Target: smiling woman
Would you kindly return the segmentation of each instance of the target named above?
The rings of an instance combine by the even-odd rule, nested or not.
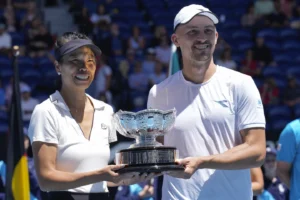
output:
[[[109,195],[107,186],[117,186],[123,184],[131,184],[151,179],[154,175],[139,175],[134,173],[122,174],[115,173],[115,170],[122,168],[122,165],[108,165],[110,154],[109,143],[116,141],[116,132],[111,122],[113,111],[111,106],[101,101],[95,99],[85,93],[85,91],[93,81],[96,68],[96,57],[101,54],[100,49],[92,43],[88,37],[80,33],[68,32],[59,38],[55,45],[55,51],[56,55],[55,68],[61,79],[61,87],[45,101],[35,107],[30,123],[28,132],[32,143],[34,160],[38,178],[41,189],[48,192],[50,200],[59,199],[85,200],[102,199],[109,199]]]

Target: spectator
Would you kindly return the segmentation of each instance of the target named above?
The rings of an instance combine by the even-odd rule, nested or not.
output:
[[[274,79],[272,78],[267,78],[264,82],[263,86],[260,89],[261,96],[263,104],[266,105],[275,105],[279,103],[279,91],[278,87],[277,87]]]
[[[133,26],[132,29],[132,35],[129,37],[128,42],[128,48],[131,49],[135,50],[135,51],[138,55],[142,55],[143,51],[145,47],[145,41],[144,37],[140,34],[140,30],[138,26]]]
[[[130,96],[129,89],[128,77],[129,67],[129,63],[125,60],[124,60],[120,62],[117,70],[112,79],[112,91],[114,99],[114,104],[116,108],[116,110],[122,109],[123,110],[130,110],[131,108]]]
[[[148,48],[147,51],[146,59],[142,62],[142,67],[143,71],[145,74],[149,74],[154,73],[155,63],[155,50],[152,48]]]
[[[156,47],[155,51],[156,53],[156,59],[162,63],[165,69],[166,67],[166,70],[169,66],[170,59],[171,55],[171,50],[169,37],[165,36],[163,37],[162,37],[160,41],[160,45]]]
[[[34,38],[30,38],[29,43],[29,55],[32,57],[41,57],[46,55],[49,50],[53,47],[54,41],[52,36],[45,25],[41,24],[40,26],[39,24],[38,30],[39,30],[37,34],[32,37]]]
[[[289,200],[293,200],[300,199],[299,181],[300,173],[300,163],[299,159],[300,149],[300,119],[295,119],[287,125],[281,133],[279,139],[278,143],[277,162],[277,169],[276,171],[279,178],[290,190]]]
[[[246,58],[243,60],[241,62],[242,67],[241,68],[241,72],[251,76],[254,77],[260,77],[261,73],[261,69],[262,69],[258,62],[253,58],[253,51],[250,49],[249,48],[246,52]]]
[[[155,84],[157,84],[161,82],[167,78],[167,76],[165,72],[163,72],[163,67],[162,65],[158,60],[155,65],[155,69],[153,74],[152,72],[149,77],[150,86],[152,87]]]
[[[12,90],[13,84],[12,86],[13,82],[13,77],[11,77],[10,80],[9,84],[6,86],[5,91],[5,100],[8,107],[10,106],[12,95]],[[21,81],[20,84],[20,88],[24,86],[27,86],[27,84]]]
[[[225,49],[221,55],[219,60],[217,60],[216,64],[233,70],[237,70],[237,65],[235,61],[233,59],[232,61],[231,54],[231,50],[229,49]]]
[[[155,27],[154,36],[153,38],[150,46],[154,48],[154,47],[159,46],[160,42],[162,38],[168,35],[166,27],[162,25],[158,26]]]
[[[96,87],[96,96],[99,97],[100,93],[105,93],[107,97],[109,105],[110,104],[112,103],[112,96],[110,91],[112,72],[111,67],[106,64],[104,60],[103,55],[99,60],[99,67],[96,73],[95,79]]]
[[[15,7],[22,9],[26,9],[26,13],[21,22],[22,27],[27,27],[34,19],[39,18],[41,17],[41,13],[37,8],[36,2],[31,0],[25,3],[15,3]]]
[[[91,22],[95,25],[99,25],[98,24],[103,22],[107,24],[110,24],[111,22],[111,18],[109,14],[107,14],[105,8],[103,4],[100,4],[97,9],[97,12],[92,14],[91,19],[90,17]]]
[[[300,2],[298,2],[298,3],[294,8],[292,13],[291,22],[290,24],[292,28],[296,29],[300,29]]]
[[[230,48],[230,45],[225,41],[223,37],[219,35],[217,43],[215,49],[214,54],[214,58],[217,60],[219,60],[221,56],[225,49],[226,49]]]
[[[110,29],[110,41],[111,51],[110,55],[115,56],[122,56],[123,54],[123,40],[120,34],[119,28],[118,24],[114,23],[112,23]]]
[[[39,104],[38,100],[32,97],[31,96],[31,88],[27,85],[23,84],[21,85],[20,86],[21,98],[22,116],[23,119],[25,123],[29,123],[29,122],[31,118],[32,113],[36,105]]]
[[[84,33],[87,35],[91,35],[93,31],[94,26],[90,18],[90,16],[88,8],[84,7],[83,7],[81,11],[81,15],[77,16],[76,17],[76,23],[78,24],[79,28],[79,32]]]
[[[12,39],[10,35],[10,34],[7,33],[6,29],[6,25],[2,22],[0,22],[0,54],[3,54],[8,55],[9,52],[12,46]]]
[[[27,28],[27,33],[26,38],[27,36],[27,41],[31,41],[37,34],[38,36],[40,29],[39,31],[41,24],[42,26],[42,22],[40,18],[34,18],[29,25],[28,30]]]
[[[147,75],[142,72],[141,64],[140,62],[136,62],[133,73],[129,75],[129,87],[134,91],[145,94],[146,90],[147,92],[148,83],[148,79]]]
[[[254,54],[254,59],[258,61],[261,66],[271,65],[275,65],[275,62],[274,64],[273,59],[271,51],[265,44],[264,42],[264,38],[262,37],[257,37],[256,40],[256,42],[252,50]]]
[[[257,16],[258,17],[262,17],[266,15],[271,14],[275,10],[273,1],[271,0],[256,0],[254,5],[255,7],[255,13]]]
[[[289,192],[287,187],[282,183],[276,175],[276,149],[275,149],[271,147],[267,147],[266,150],[266,157],[264,165],[263,163],[264,181],[264,192],[262,195],[258,196],[259,198],[257,199],[266,200],[270,199],[279,200],[288,200],[288,196]]]
[[[118,191],[116,195],[115,200],[154,200],[154,188],[153,184],[150,183],[150,181],[148,182],[139,183],[127,186],[120,186],[118,187]]]
[[[280,28],[287,27],[289,24],[287,16],[286,16],[282,10],[281,5],[279,0],[276,0],[274,3],[275,10],[270,14],[266,16],[265,25],[268,27],[276,28]]]
[[[241,25],[244,27],[248,27],[246,28],[250,27],[251,28],[256,22],[256,17],[254,8],[254,4],[250,4],[247,9],[247,12],[242,16],[241,21]]]
[[[292,77],[290,77],[288,81],[288,84],[284,94],[284,103],[289,106],[291,107],[295,106],[295,105],[300,103],[300,87],[298,83],[297,82],[296,78]]]

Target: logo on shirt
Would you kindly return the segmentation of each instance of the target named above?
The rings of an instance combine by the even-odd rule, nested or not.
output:
[[[227,100],[222,100],[220,101],[214,101],[217,103],[222,106],[222,107],[227,108],[229,107],[228,102]]]
[[[106,125],[103,123],[101,123],[101,127],[104,131],[105,130],[108,128],[107,125]]]
[[[257,108],[262,108],[263,106],[263,104],[261,100],[259,99],[257,102]]]

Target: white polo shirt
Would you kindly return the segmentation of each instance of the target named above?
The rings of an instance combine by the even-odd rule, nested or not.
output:
[[[185,158],[191,156],[204,156],[220,154],[242,143],[241,130],[254,127],[265,127],[265,120],[263,108],[258,90],[251,77],[243,74],[223,67],[217,66],[217,71],[208,81],[202,84],[194,84],[186,80],[181,71],[171,76],[161,83],[152,87],[148,99],[148,107],[165,110],[176,108],[177,112],[177,116],[174,127],[169,133],[164,136],[164,140],[165,146],[175,146],[179,151],[179,158]],[[162,200],[195,200],[199,199],[216,200],[252,200],[252,193],[250,171],[249,169],[237,170],[228,170],[198,169],[189,180],[175,178],[167,175],[164,176]]]
[[[32,115],[28,131],[31,142],[39,141],[48,143],[57,144],[57,157],[56,164],[57,170],[76,173],[92,171],[100,169],[107,166],[110,156],[110,152],[109,143],[117,140],[116,132],[111,123],[113,111],[111,106],[101,101],[92,98],[91,96],[87,95],[92,102],[95,110],[92,129],[89,141],[85,138],[79,125],[72,116],[60,93],[57,91],[53,94],[49,96],[51,97],[35,107]],[[69,192],[89,193],[108,192],[107,183],[104,181],[95,184],[91,184],[68,190]]]

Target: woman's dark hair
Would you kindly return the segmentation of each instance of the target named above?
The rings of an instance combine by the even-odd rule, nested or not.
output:
[[[84,34],[76,32],[66,32],[56,40],[54,47],[55,53],[60,48],[66,43],[72,40],[81,39],[85,39],[90,40],[90,38]],[[60,91],[62,86],[62,83],[61,76],[58,76],[58,79],[56,80],[55,87],[56,85],[55,89]],[[60,63],[64,62],[63,61],[64,56],[57,60]]]

